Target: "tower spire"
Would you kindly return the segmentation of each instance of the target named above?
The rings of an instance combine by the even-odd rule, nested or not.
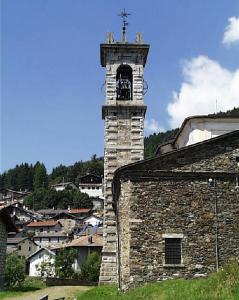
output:
[[[127,17],[132,14],[126,12],[125,9],[119,14],[117,15],[120,16],[122,19],[123,24],[122,25],[122,42],[125,43],[126,43],[126,29],[129,24],[127,21]]]

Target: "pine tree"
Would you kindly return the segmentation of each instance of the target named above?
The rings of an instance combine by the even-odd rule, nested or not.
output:
[[[43,163],[37,162],[34,167],[34,171],[33,184],[34,190],[41,188],[47,187],[48,185],[48,178],[46,169]]]

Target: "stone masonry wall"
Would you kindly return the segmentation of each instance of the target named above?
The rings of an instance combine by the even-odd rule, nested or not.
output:
[[[143,116],[132,116],[131,112],[126,108],[116,116],[110,115],[105,118],[105,144],[104,167],[104,194],[105,198],[104,207],[103,243],[102,258],[102,262],[100,276],[100,283],[103,284],[117,282],[117,268],[116,243],[117,239],[115,213],[112,204],[112,183],[114,172],[120,166],[143,159],[144,152],[143,135],[143,124],[144,120]]]
[[[215,187],[209,187],[206,178],[180,180],[180,176],[169,180],[162,178],[154,178],[137,181],[128,181],[122,182],[118,214],[119,223],[120,257],[120,285],[123,290],[143,282],[157,281],[167,278],[203,276],[216,269],[216,222],[218,222],[218,236],[219,262],[220,266],[228,260],[239,257],[239,191],[235,185],[235,180],[219,179]],[[164,267],[164,241],[163,234],[182,234],[182,265],[175,267]],[[216,198],[218,213],[215,217],[215,204]]]
[[[7,234],[6,227],[5,223],[0,219],[0,291],[3,287],[4,281],[4,266],[5,264],[6,248]]]
[[[168,278],[205,276],[216,268],[216,241],[218,241],[219,266],[223,265],[227,260],[239,258],[239,193],[238,180],[239,166],[238,162],[239,152],[239,131],[222,138],[203,143],[198,146],[188,147],[182,150],[134,165],[128,167],[117,174],[118,186],[114,184],[114,188],[120,192],[116,204],[118,219],[117,223],[119,239],[119,281],[121,289],[125,290],[140,283],[161,280]],[[175,267],[165,266],[165,234],[179,234],[182,238],[182,265]],[[209,178],[214,179],[209,187]],[[218,233],[216,240],[216,229]]]

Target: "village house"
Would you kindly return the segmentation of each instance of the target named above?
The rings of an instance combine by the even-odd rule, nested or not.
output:
[[[41,248],[49,248],[53,247],[57,245],[61,245],[65,243],[68,239],[68,235],[64,232],[59,231],[57,232],[48,232],[50,233],[43,232],[33,236],[32,238],[35,243]]]
[[[50,220],[46,220],[44,221],[35,221],[30,223],[26,225],[27,232],[29,233],[33,233],[34,235],[51,233],[56,232],[58,232],[62,230],[62,224],[58,221]]]
[[[48,249],[44,248],[40,248],[35,252],[30,255],[27,259],[27,272],[29,276],[38,277],[53,277],[55,274],[55,258],[56,254],[52,251]],[[46,266],[45,270],[45,272],[43,266],[45,265]]]
[[[24,198],[28,195],[31,194],[27,191],[16,191],[11,189],[5,188],[0,190],[0,201],[1,205],[12,204],[16,202],[18,202],[22,203]]]
[[[79,178],[79,188],[80,192],[88,194],[90,198],[101,198],[103,197],[102,186],[102,178],[103,177],[92,174],[88,174]]]
[[[95,252],[99,254],[101,257],[101,253],[103,244],[103,240],[102,235],[94,234],[90,235],[86,235],[76,238],[69,243],[68,243],[63,247],[68,249],[73,248],[77,250],[77,259],[75,260],[74,267],[75,271],[79,271],[81,266],[81,265],[85,263],[87,259],[87,257],[90,253]],[[62,247],[58,247],[54,249],[56,250],[56,254]]]
[[[98,226],[102,225],[103,221],[103,218],[95,216],[96,215],[92,215],[83,219],[84,224],[87,224],[93,226]]]
[[[77,189],[76,185],[72,182],[64,182],[60,183],[57,184],[53,185],[52,184],[52,188],[56,190],[57,191],[62,191],[66,189],[73,190],[73,189]]]
[[[12,238],[8,238],[7,241],[7,253],[9,253],[16,252],[19,257],[27,257],[38,249],[38,245],[31,239],[27,237],[16,237]]]
[[[0,290],[3,288],[4,284],[4,272],[5,262],[7,243],[7,233],[11,231],[17,231],[17,230],[11,218],[7,209],[8,208],[4,206],[0,206]]]

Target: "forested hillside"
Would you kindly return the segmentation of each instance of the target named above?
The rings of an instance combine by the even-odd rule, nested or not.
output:
[[[0,188],[9,188],[15,190],[26,190],[31,191],[36,190],[40,188],[46,188],[53,184],[62,182],[64,180],[65,182],[70,181],[78,184],[80,177],[88,173],[92,173],[98,175],[103,176],[103,157],[98,158],[94,154],[90,160],[85,162],[81,161],[77,162],[73,165],[68,166],[60,165],[53,169],[51,173],[47,175],[47,171],[43,163],[38,162],[34,165],[25,163],[18,165],[14,168],[7,171],[0,175]]]
[[[148,158],[154,156],[157,146],[166,142],[174,138],[177,133],[179,129],[179,128],[170,130],[163,132],[155,133],[144,138],[145,154],[145,158]]]

